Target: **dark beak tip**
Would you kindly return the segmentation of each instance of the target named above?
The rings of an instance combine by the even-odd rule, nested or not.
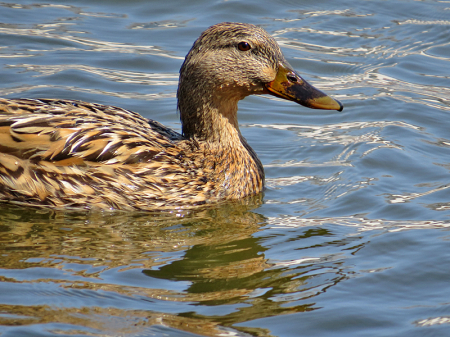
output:
[[[337,104],[338,103],[340,108],[336,111],[340,111],[339,112],[343,111],[344,107],[342,103],[340,101],[336,100]]]

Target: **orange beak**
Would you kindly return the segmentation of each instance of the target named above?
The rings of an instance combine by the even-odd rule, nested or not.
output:
[[[286,62],[280,63],[277,74],[274,80],[266,84],[267,93],[277,97],[296,102],[304,106],[315,109],[337,110],[342,111],[344,106],[338,101],[332,98],[314,87],[307,82]]]

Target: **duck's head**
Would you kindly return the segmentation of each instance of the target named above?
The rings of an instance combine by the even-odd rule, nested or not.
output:
[[[195,42],[188,54],[180,70],[180,80],[178,92],[179,106],[182,120],[186,118],[185,114],[200,113],[200,109],[194,105],[200,101],[213,107],[217,105],[231,103],[237,106],[237,101],[251,94],[270,94],[277,97],[293,101],[310,108],[337,110],[342,111],[342,104],[309,84],[295,71],[285,59],[276,41],[263,29],[251,24],[235,23],[219,23],[205,30]]]

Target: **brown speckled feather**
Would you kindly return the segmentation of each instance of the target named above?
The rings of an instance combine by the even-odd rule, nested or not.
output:
[[[13,100],[0,99],[0,200],[33,205],[46,205],[54,207],[77,207],[111,209],[149,209],[185,207],[226,199],[228,194],[218,181],[215,165],[206,161],[217,158],[217,154],[207,154],[205,148],[195,142],[184,140],[182,136],[157,122],[146,119],[133,112],[115,107],[77,101],[44,99],[40,100],[19,99]]]

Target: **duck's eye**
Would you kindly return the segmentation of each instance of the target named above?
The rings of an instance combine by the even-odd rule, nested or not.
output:
[[[251,49],[251,47],[249,43],[247,42],[240,42],[237,46],[240,51],[247,51]]]

